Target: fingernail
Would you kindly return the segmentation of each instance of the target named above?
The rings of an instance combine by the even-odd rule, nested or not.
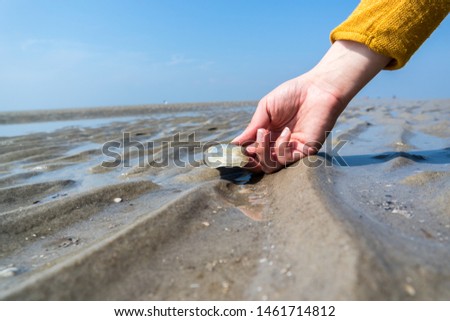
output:
[[[254,143],[252,144],[251,144],[245,147],[245,152],[248,154],[254,154],[255,152],[256,144]]]
[[[280,136],[283,137],[287,136],[289,134],[290,130],[288,127],[285,127],[282,132]]]
[[[258,142],[262,142],[264,140],[265,130],[264,128],[261,128],[257,130],[257,140]]]

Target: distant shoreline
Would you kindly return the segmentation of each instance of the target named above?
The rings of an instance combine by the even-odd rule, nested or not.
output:
[[[247,101],[227,101],[205,102],[191,102],[183,103],[127,105],[87,107],[81,107],[54,109],[12,111],[0,112],[0,125],[19,124],[56,121],[89,119],[102,118],[109,118],[125,116],[144,115],[150,113],[185,111],[195,110],[214,107],[223,108],[228,108],[252,106],[257,106],[258,100],[249,100]],[[351,101],[349,105],[382,105],[387,103],[391,105],[416,104],[421,105],[425,103],[450,103],[450,98],[424,99],[378,98],[356,98]]]
[[[79,108],[57,109],[37,110],[0,112],[0,125],[41,122],[84,119],[107,118],[122,116],[142,115],[152,111],[152,113],[165,112],[183,111],[203,108],[216,107],[227,108],[251,106],[256,106],[258,101],[226,101],[224,102],[210,102],[159,104],[150,104],[123,106],[87,107]]]

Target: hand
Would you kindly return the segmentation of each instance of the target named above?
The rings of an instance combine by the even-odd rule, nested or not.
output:
[[[380,71],[389,62],[390,58],[377,54],[362,44],[346,41],[336,41],[318,65],[310,71],[281,85],[264,97],[259,103],[251,122],[242,134],[234,139],[233,143],[241,145],[247,145],[246,151],[252,159],[247,166],[251,171],[270,173],[274,172],[304,157],[317,153],[325,140],[328,132],[331,131],[338,117],[356,93]]]
[[[252,143],[247,147],[247,151],[254,161],[248,164],[249,169],[270,173],[276,171],[283,167],[304,157],[317,153],[326,138],[326,133],[332,129],[338,116],[345,106],[338,98],[315,82],[314,77],[309,73],[284,83],[271,92],[260,101],[251,122],[243,133],[232,142],[242,145]]]

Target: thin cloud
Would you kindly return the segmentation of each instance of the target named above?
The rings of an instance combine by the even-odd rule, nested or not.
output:
[[[167,62],[167,65],[171,66],[183,64],[190,64],[196,61],[194,60],[196,59],[191,59],[187,58],[182,54],[175,54],[171,56],[170,61]]]

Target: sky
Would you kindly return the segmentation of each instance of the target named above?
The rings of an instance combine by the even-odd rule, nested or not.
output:
[[[0,111],[25,110],[161,103],[248,100],[257,100],[281,83],[307,71],[315,65],[330,46],[329,33],[353,11],[359,1],[351,0],[344,1],[324,0],[307,1],[299,0],[161,0],[157,1],[147,0],[75,0],[58,1],[32,0],[0,0]],[[358,97],[395,97],[409,99],[449,98],[450,76],[450,22],[447,18],[403,69],[398,71],[383,71],[360,93]]]

